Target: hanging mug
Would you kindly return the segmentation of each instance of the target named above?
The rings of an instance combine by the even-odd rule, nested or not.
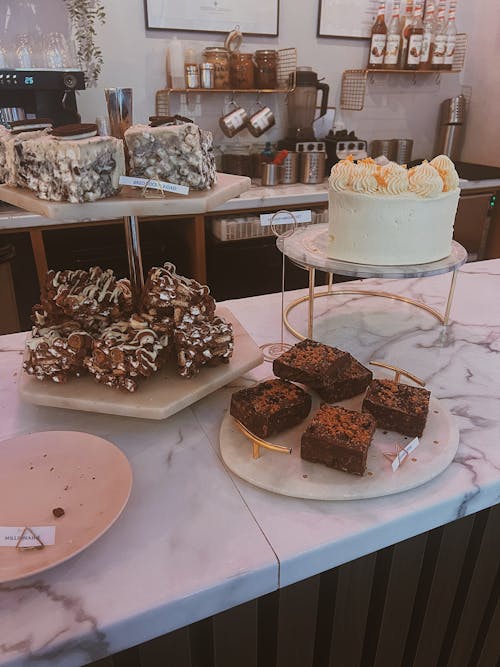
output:
[[[260,108],[248,118],[247,124],[247,128],[254,137],[259,137],[275,125],[276,121],[273,113],[268,106]]]
[[[234,108],[219,119],[219,125],[223,133],[230,138],[234,136],[246,127],[249,120],[248,114],[244,108],[232,102]]]

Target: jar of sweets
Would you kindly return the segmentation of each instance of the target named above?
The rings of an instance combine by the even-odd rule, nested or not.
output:
[[[204,57],[206,61],[214,65],[214,88],[219,89],[230,89],[230,71],[229,54],[228,50],[222,47],[207,47],[204,51]]]
[[[277,88],[278,53],[274,50],[257,50],[255,53],[255,84],[258,89],[273,89]]]
[[[233,89],[250,89],[254,88],[254,70],[253,53],[247,53],[233,52],[230,57],[231,85]]]

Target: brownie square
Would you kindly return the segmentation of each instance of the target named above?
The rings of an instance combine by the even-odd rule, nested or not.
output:
[[[316,389],[323,400],[330,403],[344,400],[358,395],[365,391],[372,380],[373,376],[372,372],[350,355],[349,363],[346,369],[335,379]]]
[[[231,397],[230,414],[244,425],[248,430],[262,438],[278,433],[299,423],[309,414],[311,407],[311,396],[301,388],[288,381],[280,379],[265,381],[253,387],[235,392]]]
[[[322,404],[320,408],[311,421],[302,436],[301,443],[301,458],[316,463],[321,463],[338,470],[358,475],[363,475],[366,469],[367,453],[376,427],[375,420],[371,415],[350,410],[341,407]]]
[[[301,383],[313,388],[318,388],[338,377],[348,367],[350,355],[346,352],[306,338],[285,352],[273,361],[273,371],[276,376],[293,381]]]
[[[368,389],[362,405],[363,412],[369,413],[376,419],[377,427],[398,432],[409,437],[422,436],[427,417],[429,404],[430,392],[423,388],[397,383],[391,380],[373,380]]]

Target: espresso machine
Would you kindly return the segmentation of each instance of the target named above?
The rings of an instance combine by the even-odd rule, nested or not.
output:
[[[32,117],[51,118],[55,127],[80,122],[80,117],[77,110],[75,91],[85,89],[84,75],[82,71],[73,69],[63,70],[21,69],[0,69],[0,123],[7,126],[11,120],[21,120]]]
[[[295,88],[287,95],[288,117],[287,133],[285,139],[279,142],[279,147],[294,151],[298,143],[305,144],[316,141],[313,126],[316,112],[318,91],[321,91],[321,96],[319,118],[327,113],[329,88],[327,84],[319,81],[317,74],[311,67],[298,67],[296,73]]]

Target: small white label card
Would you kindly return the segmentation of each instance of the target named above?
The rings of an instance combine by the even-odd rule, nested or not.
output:
[[[270,226],[271,224],[278,225],[291,224],[294,217],[297,223],[306,223],[312,221],[312,210],[304,210],[302,211],[294,211],[290,213],[284,212],[276,214],[260,214],[260,222],[261,226]]]
[[[394,473],[405,460],[409,455],[412,452],[418,447],[420,443],[418,437],[415,437],[405,448],[401,449],[392,462],[392,469]]]
[[[127,185],[135,187],[145,187],[146,185],[150,188],[185,195],[189,195],[189,187],[170,183],[154,179],[147,179],[135,177],[120,176],[119,181],[120,185]]]
[[[0,547],[19,547],[23,548],[40,547],[40,543],[45,546],[55,545],[55,538],[56,526],[36,526],[6,527],[0,526]],[[21,537],[21,535],[23,540],[19,541]]]

